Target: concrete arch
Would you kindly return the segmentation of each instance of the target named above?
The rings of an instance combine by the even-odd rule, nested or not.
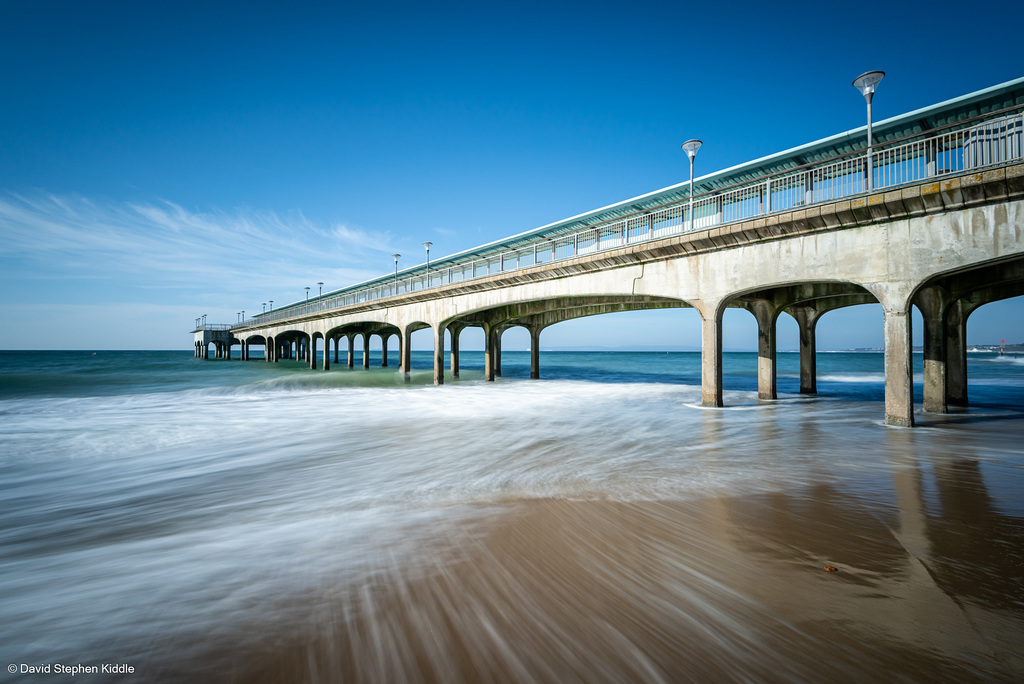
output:
[[[335,362],[338,362],[340,342],[342,338],[347,340],[349,349],[348,364],[349,369],[355,366],[353,360],[354,355],[355,337],[363,336],[363,368],[369,368],[369,356],[370,338],[375,335],[381,339],[382,354],[381,367],[388,367],[388,343],[391,336],[396,335],[401,339],[401,330],[395,323],[382,323],[374,321],[352,322],[336,323],[332,326],[327,327],[324,333],[325,337],[328,341],[333,340],[335,344]]]
[[[329,360],[329,356],[324,333],[319,331],[315,331],[309,334],[309,361],[311,369],[316,369],[317,354],[318,346],[318,340],[323,342],[322,368],[324,371],[329,370],[330,365]]]
[[[1024,256],[989,261],[933,275],[918,286],[913,293],[912,300],[921,313],[924,324],[923,338],[924,372],[924,408],[925,412],[946,413],[950,405],[966,406],[968,402],[967,355],[966,337],[968,317],[983,305],[1024,294]]]
[[[309,351],[310,333],[300,329],[286,328],[273,336],[278,353],[275,353],[275,360],[309,361]]]
[[[434,338],[435,374],[435,384],[443,384],[443,372],[444,334],[445,324],[441,323],[432,324],[423,320],[411,319],[412,320],[399,321],[394,324],[399,330],[399,342],[400,372],[405,380],[409,380],[412,366],[411,347],[411,336],[413,332],[424,329],[431,328],[435,330]],[[438,375],[438,358],[442,358],[441,363],[442,372]]]
[[[816,393],[816,351],[814,341],[816,323],[825,312],[842,307],[879,301],[866,286],[854,282],[839,280],[809,280],[754,288],[728,296],[715,313],[720,319],[727,307],[742,308],[750,312],[756,320],[758,331],[758,398],[765,400],[777,400],[777,342],[776,331],[778,318],[785,311],[800,310],[794,317],[800,329],[801,391],[805,393]],[[721,330],[721,321],[717,325]]]
[[[443,383],[443,335],[445,329],[452,329],[452,355],[450,365],[453,377],[458,377],[458,336],[465,327],[483,327],[485,336],[485,380],[492,381],[501,375],[501,334],[510,327],[519,326],[526,328],[531,333],[531,378],[539,379],[539,338],[542,330],[557,323],[578,318],[628,311],[687,307],[692,305],[684,300],[647,296],[574,296],[522,300],[460,313],[443,320],[436,326],[435,337],[435,365],[435,383]]]

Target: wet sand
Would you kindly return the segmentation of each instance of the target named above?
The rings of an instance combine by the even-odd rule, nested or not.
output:
[[[999,556],[979,554],[943,539],[971,533],[965,526],[953,531],[909,509],[870,508],[825,487],[798,498],[775,495],[682,502],[530,500],[481,510],[484,526],[472,525],[426,568],[391,567],[360,586],[343,588],[306,626],[305,633],[233,666],[233,682],[351,681],[382,682],[851,681],[1019,681],[1024,677],[1021,528],[1013,527],[1012,538],[986,540],[1007,546]]]
[[[882,422],[874,355],[826,355],[833,383],[845,383],[853,398],[791,396],[771,403],[736,390],[722,409],[702,409],[698,385],[618,381],[604,368],[648,378],[699,371],[699,355],[584,356],[584,376],[604,373],[607,383],[578,379],[407,387],[380,373],[366,388],[344,373],[312,374],[256,364],[199,365],[212,379],[167,355],[151,354],[148,365],[108,363],[109,396],[36,396],[34,387],[63,387],[30,374],[24,388],[31,396],[7,400],[0,442],[0,635],[9,663],[130,663],[133,682],[616,682],[1024,681],[1024,416],[1018,407],[1024,380],[1018,364],[978,359],[972,408],[945,415],[922,414],[914,429],[888,429]],[[98,361],[66,360],[53,356],[54,377],[103,371]],[[152,392],[152,385],[194,372],[197,378],[180,391]],[[13,677],[13,681],[68,681],[56,674]],[[122,676],[79,676],[75,681],[121,681]]]

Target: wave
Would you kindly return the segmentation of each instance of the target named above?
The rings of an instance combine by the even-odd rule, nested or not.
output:
[[[981,360],[986,362],[1000,364],[1004,364],[1016,366],[1024,366],[1024,357],[1012,356],[1004,356],[997,356]]]
[[[818,381],[850,383],[884,383],[885,378],[883,373],[861,373],[857,374],[827,374],[819,376]]]

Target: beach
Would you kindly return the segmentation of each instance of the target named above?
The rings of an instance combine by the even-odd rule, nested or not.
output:
[[[881,354],[820,353],[818,396],[800,396],[797,354],[779,353],[779,401],[757,401],[756,354],[726,353],[724,409],[701,408],[698,353],[544,352],[541,380],[529,381],[528,353],[505,351],[499,381],[484,383],[480,354],[464,351],[462,378],[434,388],[429,352],[415,352],[410,383],[391,367],[311,371],[297,362],[200,361],[180,352],[0,352],[0,522],[0,651],[10,665],[51,666],[50,672],[5,674],[6,681],[69,681],[52,666],[127,664],[132,675],[82,672],[74,681],[370,682],[1019,681],[1024,673],[1024,361],[989,353],[970,355],[971,406],[942,416],[918,413],[915,429],[884,427]]]

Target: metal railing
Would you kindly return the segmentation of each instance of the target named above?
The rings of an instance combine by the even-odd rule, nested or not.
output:
[[[964,128],[900,144],[873,145],[869,171],[867,152],[836,158],[829,162],[762,177],[754,181],[694,196],[694,232],[745,220],[855,196],[868,192],[867,175],[872,174],[872,193],[938,177],[964,173],[1024,160],[1024,113],[1019,112]],[[538,238],[527,245],[449,265],[420,274],[279,309],[221,329],[247,327],[334,310],[544,264],[570,259],[687,233],[690,224],[688,198],[653,211],[611,221],[567,234]]]

